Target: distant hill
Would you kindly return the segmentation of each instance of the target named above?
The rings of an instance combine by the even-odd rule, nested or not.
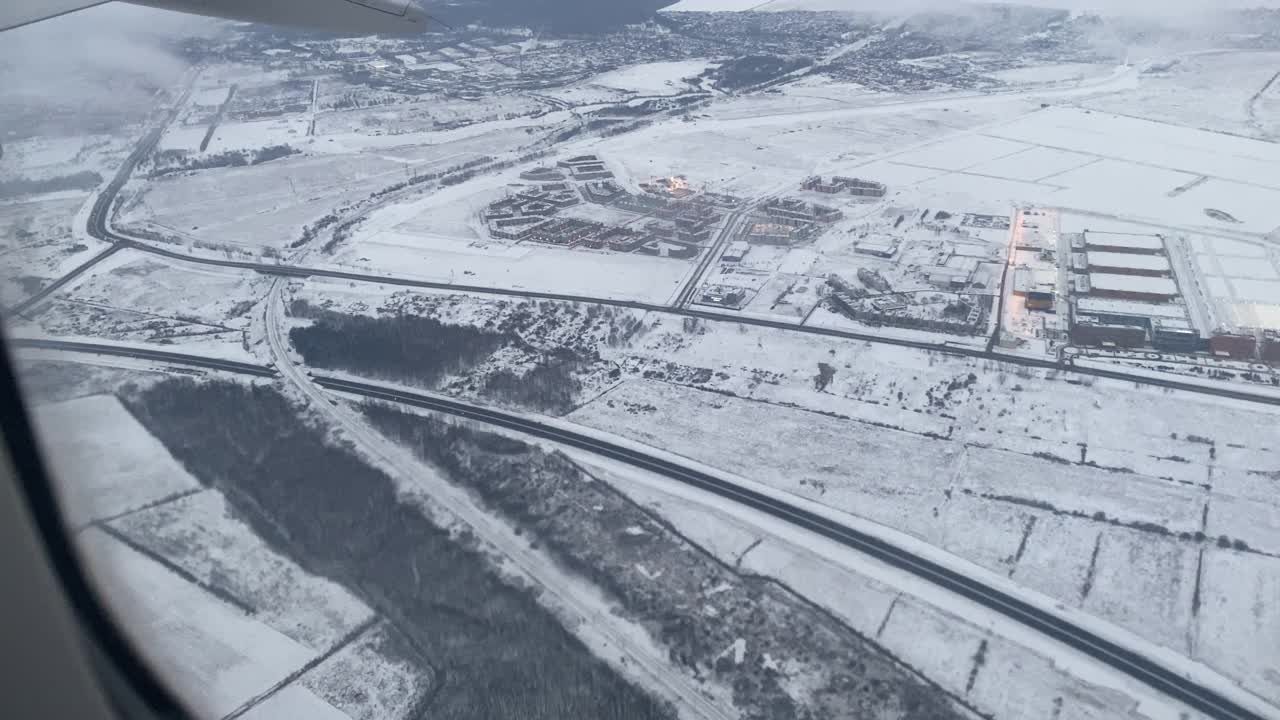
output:
[[[459,0],[440,10],[439,16],[451,24],[478,22],[495,26],[523,26],[563,32],[589,32],[614,29],[626,24],[642,22],[652,17],[657,10],[672,5],[677,0]]]

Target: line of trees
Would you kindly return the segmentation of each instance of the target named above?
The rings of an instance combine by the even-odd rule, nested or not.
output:
[[[0,199],[4,199],[33,194],[38,194],[72,190],[86,191],[94,188],[102,182],[102,176],[96,172],[90,171],[82,171],[77,173],[40,179],[34,179],[22,176],[15,177],[11,179],[0,179]]]
[[[434,386],[442,377],[472,368],[500,348],[518,340],[514,335],[484,331],[473,327],[446,325],[434,319],[416,316],[374,317],[341,314],[294,303],[294,307],[315,318],[312,326],[291,328],[290,340],[309,366],[345,370],[368,377],[414,383],[429,387]]]
[[[675,720],[675,709],[628,683],[566,630],[550,612],[538,604],[535,590],[507,585],[468,533],[453,534],[432,524],[414,501],[402,499],[392,478],[365,463],[354,451],[329,443],[323,428],[302,421],[303,411],[270,386],[167,380],[144,390],[126,390],[125,405],[201,482],[221,489],[234,510],[274,548],[307,569],[347,587],[394,623],[404,642],[386,644],[381,651],[396,653],[435,683],[415,715],[443,718],[519,718],[523,720],[597,719],[602,720]]]
[[[159,152],[152,156],[153,170],[148,177],[155,178],[174,173],[228,167],[240,167],[257,165],[301,153],[302,152],[286,144],[280,144],[262,148],[258,150],[230,150],[203,157],[190,157],[186,151],[172,149]]]

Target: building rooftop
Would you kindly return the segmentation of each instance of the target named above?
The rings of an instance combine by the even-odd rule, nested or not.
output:
[[[1083,297],[1076,300],[1077,311],[1081,313],[1098,314],[1127,315],[1167,319],[1183,319],[1187,317],[1186,311],[1183,306],[1174,304],[1158,304],[1108,298],[1088,297]]]
[[[892,254],[897,250],[898,244],[898,240],[891,238],[878,238],[880,239],[862,240],[858,241],[854,245],[855,250],[867,253],[875,253]]]
[[[1115,268],[1130,268],[1138,270],[1157,272],[1170,272],[1170,264],[1167,258],[1159,255],[1150,255],[1110,252],[1092,251],[1087,253],[1088,265],[1093,266]]]
[[[1095,291],[1109,291],[1154,294],[1152,295],[1178,296],[1177,286],[1171,279],[1159,277],[1152,277],[1125,275],[1105,273],[1093,273],[1089,275],[1091,288]]]
[[[1186,319],[1156,319],[1153,324],[1154,329],[1166,332],[1195,332],[1196,330],[1192,324]]]
[[[1016,292],[1056,292],[1058,275],[1056,270],[1042,268],[1020,267],[1015,270],[1014,277],[1014,287]]]
[[[1231,305],[1231,316],[1235,327],[1240,328],[1271,330],[1280,330],[1280,304],[1273,304],[1250,302],[1238,302]]]
[[[1115,233],[1085,232],[1085,245],[1095,247],[1101,246],[1129,248],[1137,250],[1156,251],[1164,251],[1164,245],[1162,239],[1157,236]]]

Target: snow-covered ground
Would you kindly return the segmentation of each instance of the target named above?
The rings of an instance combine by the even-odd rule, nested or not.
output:
[[[126,634],[193,711],[215,718],[244,710],[244,717],[340,720],[402,718],[436,679],[389,651],[389,628],[360,600],[335,583],[312,574],[270,547],[231,507],[218,490],[201,487],[112,395],[97,395],[36,407],[36,424],[53,464],[63,508],[94,583]]]
[[[690,86],[683,79],[696,77],[714,64],[707,59],[693,60],[645,63],[629,66],[592,77],[588,80],[590,84],[619,89],[643,95],[658,95],[675,94],[689,90]]]
[[[244,349],[245,332],[252,320],[248,312],[264,291],[266,279],[236,270],[187,263],[125,249],[106,259],[54,295],[55,299],[37,318],[39,332],[24,329],[21,334],[26,337],[41,335],[67,340],[145,345],[156,348],[253,362],[252,356]]]
[[[222,717],[233,712],[302,669],[319,654],[182,577],[100,529],[90,528],[79,535],[79,546],[98,591],[146,660],[154,667],[163,669],[163,678],[194,711],[207,716]]]
[[[570,453],[590,471],[673,524],[680,532],[727,563],[749,573],[775,579],[822,606],[858,632],[875,641],[907,665],[980,711],[1002,720],[1038,717],[1112,718],[1141,701],[1143,708],[1135,717],[1176,718],[1178,710],[1148,697],[1141,686],[1128,685],[1103,669],[1093,669],[1023,642],[1022,636],[1006,627],[988,625],[984,619],[957,616],[954,602],[897,582],[899,578],[843,547],[791,529],[767,517],[732,509],[732,505],[650,474],[584,453]],[[982,662],[977,660],[978,649],[985,645]]]
[[[1268,210],[1280,202],[1280,186],[1272,181],[1270,168],[1280,161],[1280,150],[1267,142],[1117,115],[1056,106],[966,133],[960,133],[900,154],[879,158],[876,166],[855,168],[854,173],[871,174],[885,165],[923,170],[917,179],[903,178],[927,206],[929,198],[951,200],[968,197],[980,202],[1000,202],[1005,206],[1035,203],[1119,217],[1140,218],[1165,226],[1268,233],[1280,226]],[[1241,223],[1229,224],[1207,217],[1206,209],[1224,210]],[[1209,179],[1182,192],[1172,192],[1202,177]]]
[[[1166,71],[1142,74],[1136,88],[1124,94],[1104,95],[1083,101],[1084,106],[1092,109],[1126,114],[1179,125],[1264,138],[1274,136],[1280,129],[1280,107],[1253,100],[1254,95],[1270,82],[1280,65],[1280,52],[1217,52],[1188,54],[1182,57]]]
[[[655,352],[653,368],[700,367],[732,378],[707,382],[709,392],[656,381],[628,381],[574,412],[568,419],[672,451],[906,532],[1125,627],[1171,649],[1209,663],[1268,698],[1280,697],[1280,687],[1268,686],[1199,651],[1188,639],[1213,611],[1196,595],[1198,552],[1256,558],[1261,579],[1280,570],[1274,558],[1256,554],[1275,541],[1275,501],[1247,494],[1228,531],[1221,521],[1204,525],[1217,497],[1238,504],[1241,491],[1215,482],[1223,464],[1257,471],[1277,465],[1276,449],[1266,435],[1277,419],[1268,410],[1110,382],[1072,384],[1036,372],[859,343],[785,338],[778,332],[716,324],[678,338],[660,327],[650,330],[632,356]],[[819,361],[835,368],[833,381],[821,392],[814,385]],[[1242,646],[1235,668],[1265,660],[1254,647]],[[1243,543],[1248,550],[1217,548],[1218,534]],[[1213,623],[1244,623],[1246,618],[1219,617]],[[1241,448],[1225,455],[1226,443]]]
[[[254,617],[319,653],[336,647],[349,633],[372,618],[372,611],[345,589],[328,580],[315,577],[269,547],[233,510],[219,491],[207,490],[134,512],[109,523],[111,528],[209,586],[216,586],[252,609]]]
[[[38,406],[34,414],[36,428],[52,468],[63,514],[69,526],[79,529],[91,522],[117,516],[166,499],[198,490],[199,484],[137,420],[112,396],[103,395]]]
[[[389,206],[369,214],[334,260],[344,267],[376,272],[392,272],[398,276],[467,285],[499,287],[661,303],[674,296],[694,265],[689,261],[627,253],[562,248],[526,242],[519,243],[486,239],[477,215],[485,205],[503,196],[507,190],[494,181],[481,186],[463,185],[445,189],[424,198]]]

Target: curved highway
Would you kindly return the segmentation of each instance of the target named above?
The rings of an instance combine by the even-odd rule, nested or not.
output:
[[[474,405],[463,401],[316,374],[305,385],[314,384],[333,391],[423,408],[515,431],[598,454],[706,491],[826,537],[984,606],[1098,660],[1207,715],[1220,720],[1266,720],[1265,716],[1136,652],[1010,594],[898,546],[782,500],[634,448],[499,409]],[[272,368],[184,354],[90,343],[41,340],[9,340],[10,345],[157,360],[262,377],[278,377]]]
[[[982,605],[1092,657],[1209,716],[1223,720],[1264,720],[1263,716],[1153,660],[1027,602],[893,544],[787,502],[637,449],[496,409],[473,405],[465,402],[332,377],[313,375],[314,383],[331,390],[428,409],[513,430],[614,459],[712,493],[823,536],[900,569]]]
[[[276,370],[266,366],[181,353],[126,346],[47,339],[6,338],[5,344],[12,348],[42,349],[159,361],[208,369],[221,370],[235,373],[260,377],[274,378],[278,376]]]

